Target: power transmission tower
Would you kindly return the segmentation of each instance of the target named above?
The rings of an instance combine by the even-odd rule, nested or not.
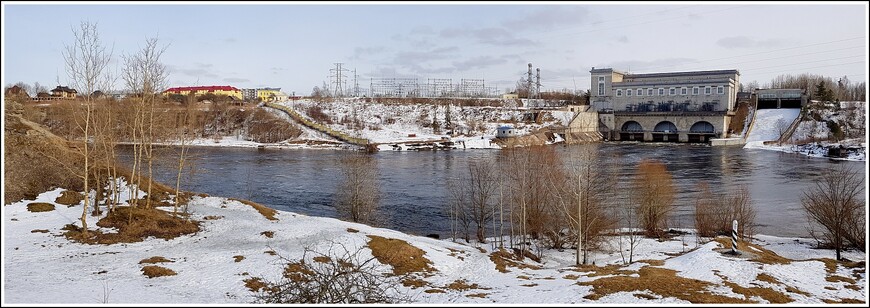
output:
[[[335,68],[330,70],[330,79],[333,86],[333,95],[336,97],[344,97],[345,93],[344,92],[344,87],[346,75],[344,72],[349,72],[349,70],[342,68],[343,63],[335,63]]]
[[[535,94],[536,98],[540,98],[540,89],[541,85],[540,80],[540,68],[537,68],[536,83],[536,90]]]
[[[527,98],[532,98],[532,64],[530,63],[528,63],[528,70],[527,85],[527,89],[528,95],[527,93]]]
[[[354,75],[354,97],[359,97],[359,90],[358,77],[356,69],[356,67],[353,71]]]

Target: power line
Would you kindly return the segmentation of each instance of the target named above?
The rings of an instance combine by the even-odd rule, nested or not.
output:
[[[693,62],[694,63],[698,63],[721,60],[737,58],[754,55],[770,53],[787,50],[797,49],[802,48],[828,44],[865,38],[864,36],[855,37],[844,39],[812,44],[779,49],[753,53],[727,57],[711,59],[702,60]],[[656,68],[672,67],[681,65],[685,64],[673,64],[669,65],[664,65],[649,67],[644,68],[648,70]]]
[[[775,73],[778,72],[787,72],[801,70],[817,68],[840,66],[854,64],[866,63],[863,61],[856,61],[858,62],[853,62],[837,64],[827,65],[818,66],[802,68],[797,69],[793,69],[782,71],[777,70],[773,71],[763,72],[758,72],[754,74],[757,74]]]
[[[814,61],[809,61],[805,62],[780,65],[761,67],[747,69],[741,70],[744,71],[752,71],[762,69],[780,67],[785,67],[789,66],[805,64],[810,63],[815,63],[827,61],[839,60],[860,57],[865,57],[865,55],[855,55],[857,56],[842,57],[840,58],[826,59]]]

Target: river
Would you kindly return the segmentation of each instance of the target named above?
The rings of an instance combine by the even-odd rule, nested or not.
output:
[[[618,174],[622,182],[628,182],[640,160],[647,158],[663,161],[672,175],[677,188],[676,205],[671,221],[680,227],[692,228],[693,198],[698,181],[706,181],[712,187],[729,193],[744,184],[749,188],[757,213],[757,233],[780,236],[808,236],[807,223],[800,201],[802,194],[826,169],[839,164],[845,164],[866,174],[863,162],[836,161],[780,152],[734,147],[712,147],[705,145],[654,143],[600,143],[587,145],[558,146],[557,152],[568,154],[583,147],[595,147],[598,153],[597,161],[621,157],[622,164],[610,171]],[[338,160],[344,151],[336,150],[264,149],[215,147],[194,147],[195,171],[186,177],[187,185],[183,189],[219,196],[248,199],[278,209],[314,216],[338,217],[334,205],[336,188],[341,177]],[[382,226],[413,234],[423,235],[435,233],[444,236],[449,234],[448,218],[443,209],[448,200],[447,181],[462,171],[469,159],[498,156],[499,150],[452,150],[446,151],[402,152],[383,151],[373,154],[378,162],[381,196]],[[173,165],[157,166],[157,179],[165,183],[175,183]],[[129,148],[123,148],[121,153],[130,154]],[[168,156],[173,151],[164,149]]]

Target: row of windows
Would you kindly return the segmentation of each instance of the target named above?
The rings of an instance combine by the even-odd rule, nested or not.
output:
[[[644,89],[642,88],[638,88],[635,93],[635,89],[629,89],[625,90],[625,96],[632,96],[636,94],[636,96],[644,96],[644,90],[646,90],[646,96],[653,96],[657,89],[657,96],[665,96],[665,88],[659,88],[655,89],[651,88]],[[703,88],[704,95],[711,95],[713,91],[713,87],[706,87],[692,87],[692,95],[699,95],[702,88]],[[668,88],[668,95],[677,95],[678,90],[680,95],[688,95],[689,88],[685,87],[678,88]],[[718,86],[716,90],[717,94],[724,94],[724,86]],[[616,89],[616,96],[623,96],[623,90],[621,89]]]

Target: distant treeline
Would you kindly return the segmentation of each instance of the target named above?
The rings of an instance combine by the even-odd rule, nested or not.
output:
[[[831,77],[806,73],[796,75],[786,74],[775,77],[771,81],[760,86],[755,80],[745,85],[741,83],[741,91],[749,91],[760,88],[797,88],[805,90],[807,94],[813,99],[817,96],[815,92],[819,83],[823,83],[825,88],[833,91],[834,98],[843,101],[862,101],[866,100],[866,82],[852,83],[847,76],[840,77],[835,79]]]

